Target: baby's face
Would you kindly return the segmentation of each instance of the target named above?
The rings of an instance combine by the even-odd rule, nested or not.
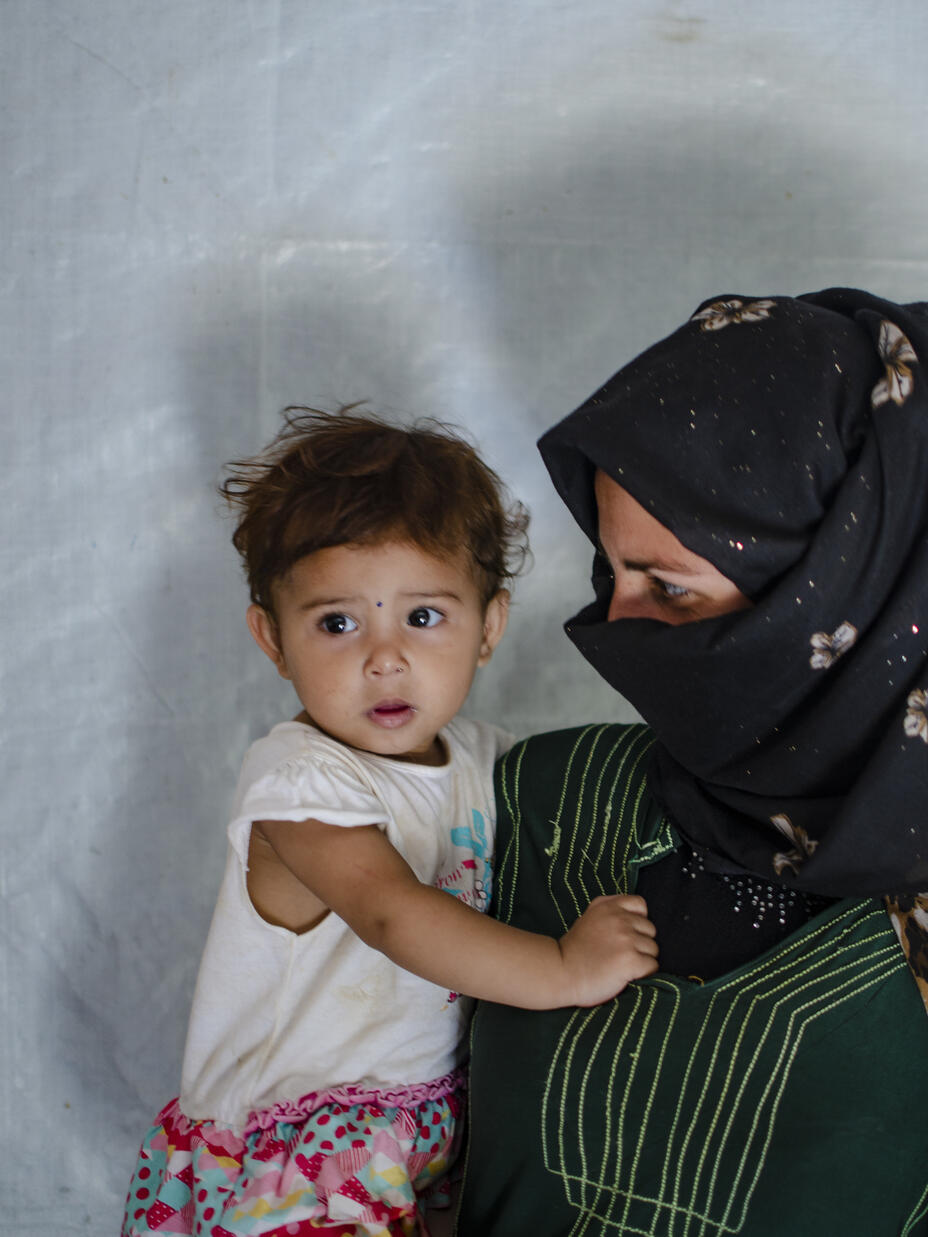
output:
[[[275,590],[276,624],[256,605],[249,609],[249,625],[253,635],[284,677],[290,679],[312,723],[338,740],[371,753],[437,765],[446,760],[437,732],[457,714],[467,695],[477,666],[487,663],[505,628],[508,596],[502,592],[484,608],[466,556],[438,559],[410,543],[392,542],[377,546],[346,545],[320,550],[300,560]]]

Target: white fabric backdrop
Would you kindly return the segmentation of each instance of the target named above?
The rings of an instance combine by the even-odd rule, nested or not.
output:
[[[928,9],[923,0],[784,0],[757,6],[721,0],[265,0],[4,0],[0,7],[4,373],[2,722],[0,1232],[21,1237],[116,1233],[137,1140],[157,1109],[176,1092],[188,1000],[223,858],[225,816],[245,745],[295,706],[245,633],[245,591],[213,487],[223,461],[261,446],[288,401],[330,405],[364,398],[391,415],[433,414],[467,426],[534,515],[535,568],[519,588],[509,636],[475,691],[472,710],[522,731],[632,715],[583,665],[560,632],[560,622],[586,595],[587,551],[552,496],[532,441],[636,351],[671,329],[712,292],[792,293],[851,283],[900,299],[928,299],[928,173],[926,159]]]

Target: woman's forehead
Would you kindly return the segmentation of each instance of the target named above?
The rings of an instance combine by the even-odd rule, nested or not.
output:
[[[869,331],[830,308],[788,298],[723,297],[708,303],[692,319],[623,368],[541,441],[542,451],[562,496],[588,532],[593,465],[615,480],[686,545],[754,595],[800,559],[853,459],[869,412],[870,391],[882,368]]]
[[[722,576],[711,562],[688,547],[639,503],[625,488],[597,469],[594,480],[600,544],[613,566],[623,565],[627,568],[642,571],[659,571],[680,576],[695,577]]]

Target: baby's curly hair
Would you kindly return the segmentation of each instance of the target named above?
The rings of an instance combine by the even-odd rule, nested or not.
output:
[[[521,570],[528,555],[528,513],[521,503],[510,499],[499,477],[481,459],[475,449],[448,426],[429,418],[403,428],[349,406],[332,413],[294,405],[284,410],[284,426],[267,448],[254,458],[229,463],[219,491],[240,517],[231,540],[243,558],[252,600],[274,617],[273,585],[284,578],[298,561],[320,549],[348,544],[375,545],[394,540],[410,542],[435,557],[468,553],[484,605]]]

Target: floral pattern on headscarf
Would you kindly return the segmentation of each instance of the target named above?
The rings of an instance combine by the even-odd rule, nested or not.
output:
[[[928,1011],[928,892],[914,895],[899,895],[885,899],[888,914],[912,973],[925,1006]]]
[[[700,322],[702,331],[715,331],[734,324],[759,321],[769,316],[770,311],[776,304],[771,300],[756,300],[746,305],[738,299],[716,301],[694,314],[691,320]]]
[[[838,288],[794,298],[729,295],[708,299],[684,325],[627,365],[541,440],[541,451],[558,491],[596,548],[598,524],[593,482],[597,468],[619,483],[687,548],[706,559],[752,601],[751,608],[683,625],[607,617],[612,583],[601,552],[594,555],[594,600],[566,624],[569,636],[602,676],[635,706],[657,736],[649,784],[659,804],[689,844],[709,854],[720,871],[747,873],[816,896],[927,899],[904,931],[910,941],[928,928],[928,763],[922,743],[928,744],[928,382],[928,304],[898,305],[860,290]],[[928,935],[905,953],[928,994]]]
[[[770,821],[795,845],[791,851],[774,853],[773,860],[774,872],[779,876],[787,867],[797,874],[805,858],[814,854],[819,842],[812,840],[801,826],[795,826],[786,814],[773,814]]]
[[[924,689],[914,689],[907,698],[907,709],[904,721],[904,729],[907,736],[920,738],[928,745],[928,692]]]
[[[892,322],[884,320],[880,327],[877,348],[886,370],[885,376],[872,388],[871,403],[874,409],[890,401],[900,407],[913,390],[913,377],[910,364],[918,359],[906,335]]]
[[[857,631],[853,624],[844,621],[831,635],[825,632],[815,632],[809,640],[813,650],[810,660],[811,667],[816,670],[828,668],[853,645],[857,637]]]

